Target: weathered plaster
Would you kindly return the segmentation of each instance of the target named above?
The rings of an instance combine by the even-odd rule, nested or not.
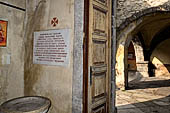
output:
[[[72,113],[72,87],[73,65],[73,51],[74,29],[74,0],[41,0],[37,1],[31,0],[33,1],[27,1],[27,19],[25,45],[25,52],[26,50],[25,59],[25,67],[24,65],[25,73],[25,78],[24,76],[25,84],[25,95],[41,95],[50,98],[52,102],[52,106],[50,110],[50,113]],[[33,33],[36,31],[55,29],[62,29],[65,28],[70,29],[70,56],[69,65],[65,67],[63,66],[51,66],[45,65],[33,64],[32,58],[33,48]],[[51,21],[54,17],[58,18],[59,22],[56,27],[51,26]]]
[[[0,4],[0,19],[4,19],[8,21],[7,36],[7,47],[1,47],[0,50],[0,104],[5,101],[9,99],[24,95],[24,52],[25,54],[24,47],[24,38],[23,40],[24,32],[24,22],[25,12],[17,9],[13,8]],[[2,62],[7,62],[2,58],[6,56],[6,55],[11,57],[8,59],[10,62],[10,64],[6,64]],[[23,2],[17,5],[23,5],[24,0],[23,1]]]
[[[27,0],[0,0],[0,2],[3,2],[8,4],[13,5],[17,7],[25,9],[26,1]]]

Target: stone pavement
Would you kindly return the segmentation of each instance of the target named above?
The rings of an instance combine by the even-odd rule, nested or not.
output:
[[[170,113],[170,79],[157,78],[153,77],[151,78],[141,78],[143,79],[139,82],[137,83],[129,83],[129,90],[123,91],[120,90],[116,91],[116,99],[117,113]]]

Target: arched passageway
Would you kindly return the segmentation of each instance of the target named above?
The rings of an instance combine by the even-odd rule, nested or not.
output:
[[[169,30],[170,22],[169,17],[170,19],[170,12],[163,10],[159,7],[159,8],[155,7],[155,8],[145,10],[126,20],[126,22],[124,23],[119,27],[117,40],[116,69],[116,86],[122,89],[126,89],[128,86],[128,65],[128,57],[131,57],[128,53],[129,44],[130,45],[134,47],[135,55],[136,69],[133,75],[138,76],[134,81],[136,82],[141,79],[140,78],[144,77],[155,76],[159,76],[159,77],[166,73],[166,77],[167,77],[169,72],[168,70],[170,66],[170,58],[168,54],[168,50],[164,48],[166,48],[170,42],[167,38],[170,38],[169,34],[165,33]],[[165,71],[161,72],[163,68],[164,70]],[[157,58],[156,60],[154,59]]]
[[[134,46],[132,42],[130,42],[130,44],[128,48],[128,54],[127,58],[128,62],[127,60],[128,66],[128,82],[130,81],[134,81],[132,80],[135,79],[135,74],[137,70],[136,60],[136,56]]]
[[[128,76],[128,81],[126,82],[134,82],[139,81],[142,77],[146,77],[150,76],[148,74],[148,61],[144,61],[144,56],[143,47],[141,42],[139,38],[139,36],[135,35],[137,36],[133,37],[128,48],[127,60],[128,62],[127,61],[128,69],[127,67],[128,71],[128,74],[127,72]]]

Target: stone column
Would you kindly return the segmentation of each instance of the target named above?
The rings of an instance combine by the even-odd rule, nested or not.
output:
[[[140,75],[139,74],[143,76],[144,77],[149,77],[148,70],[148,63],[150,62],[146,61],[141,61],[143,62],[138,62],[136,63],[137,67],[137,70],[136,75]]]

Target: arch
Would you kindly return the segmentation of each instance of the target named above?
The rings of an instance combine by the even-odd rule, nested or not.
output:
[[[169,48],[170,40],[170,36],[169,38],[159,43],[152,52],[151,57],[150,55],[150,60],[154,66],[155,67],[154,69],[154,73],[156,77],[167,78],[169,79],[170,77],[170,53],[169,55],[170,51],[168,48]]]
[[[143,50],[144,52],[143,47],[138,35],[135,35],[133,39],[132,37],[132,42],[135,50],[136,58],[136,63],[140,63],[144,61],[144,55]]]
[[[127,58],[128,62],[127,60],[128,68],[128,76],[127,80],[128,78],[128,83],[133,81],[136,79],[136,75],[135,77],[137,68],[136,61],[136,57],[137,59],[136,54],[138,52],[135,52],[135,45],[134,47],[135,43],[132,41],[131,41],[129,46],[128,49],[128,54]]]
[[[162,5],[162,6],[147,8],[149,9],[145,9],[132,15],[132,16],[127,18],[121,23],[119,27],[117,27],[117,32],[118,34],[124,29],[130,25],[128,24],[130,24],[135,21],[139,20],[143,17],[150,16],[148,15],[161,14],[165,14],[170,13],[170,11],[169,7],[165,6],[167,5]]]
[[[168,40],[166,39],[170,38],[170,32],[169,34],[170,28],[170,26],[169,26],[167,27],[166,27],[154,36],[154,37],[151,42],[150,49],[150,56],[152,52],[156,47],[157,45],[165,40]]]
[[[143,46],[140,39],[138,35],[135,35],[132,39],[131,41],[134,47],[134,49],[136,57],[136,69],[134,73],[132,74],[134,75],[133,79],[134,79],[133,81],[137,82],[143,77],[147,77],[149,76],[148,71],[148,61],[145,61],[144,58],[144,51]],[[129,71],[128,74],[130,74]],[[129,75],[128,76],[129,78]]]
[[[116,62],[116,80],[117,86],[121,88],[121,89],[125,89],[125,88],[128,84],[127,85],[128,80],[126,80],[127,76],[127,49],[131,40],[141,31],[139,30],[145,26],[145,25],[156,22],[166,20],[166,21],[159,29],[155,29],[158,30],[155,32],[159,32],[161,30],[168,24],[170,25],[170,21],[168,20],[170,16],[170,11],[162,6],[163,7],[158,7],[150,8],[135,14],[131,17],[126,19],[126,21],[121,24],[117,29],[118,29],[117,38],[117,45]],[[148,67],[148,62],[146,61],[145,63],[144,59],[145,59],[143,55],[142,61],[143,59],[143,64],[147,65],[144,67]],[[154,36],[155,34],[153,33],[152,35]],[[147,48],[147,44],[146,47],[142,47],[145,48]],[[148,76],[146,72],[145,74]],[[150,43],[149,41],[148,45]],[[149,71],[146,69],[145,69],[145,70]],[[145,51],[144,49],[143,51]]]

